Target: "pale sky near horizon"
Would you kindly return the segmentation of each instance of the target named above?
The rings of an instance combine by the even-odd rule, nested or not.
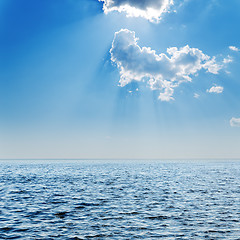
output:
[[[115,0],[111,1],[107,0],[0,0],[0,158],[162,158],[240,158],[240,13],[240,0],[211,0],[207,1],[197,0]]]

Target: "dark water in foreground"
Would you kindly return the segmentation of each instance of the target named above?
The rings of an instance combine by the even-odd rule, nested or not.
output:
[[[209,163],[203,162],[179,162],[127,161],[123,162],[115,161],[70,161],[16,161],[0,162],[0,239],[129,239],[222,239],[233,240],[240,239],[240,162],[213,162]]]

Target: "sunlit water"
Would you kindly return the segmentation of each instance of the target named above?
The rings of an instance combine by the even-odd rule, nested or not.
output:
[[[240,162],[236,161],[222,162],[177,162],[145,161],[51,161],[46,160],[42,161],[0,161],[0,239],[129,239],[222,239],[233,240],[240,239]]]

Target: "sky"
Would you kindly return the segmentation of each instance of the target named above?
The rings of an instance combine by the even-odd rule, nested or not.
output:
[[[223,159],[240,158],[240,27],[240,0],[111,0],[0,0],[0,158],[6,159],[25,158],[45,158],[152,159],[202,159],[219,158]]]

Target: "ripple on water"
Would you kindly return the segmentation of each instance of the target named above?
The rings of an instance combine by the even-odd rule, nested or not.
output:
[[[1,223],[0,230],[0,235],[2,239],[98,239],[194,239],[214,239],[239,240],[240,232],[240,162],[189,163],[157,162],[111,162],[97,161],[93,162],[81,161],[71,162],[63,161],[48,163],[46,161],[31,163],[23,161],[21,162],[0,162],[0,219]]]

